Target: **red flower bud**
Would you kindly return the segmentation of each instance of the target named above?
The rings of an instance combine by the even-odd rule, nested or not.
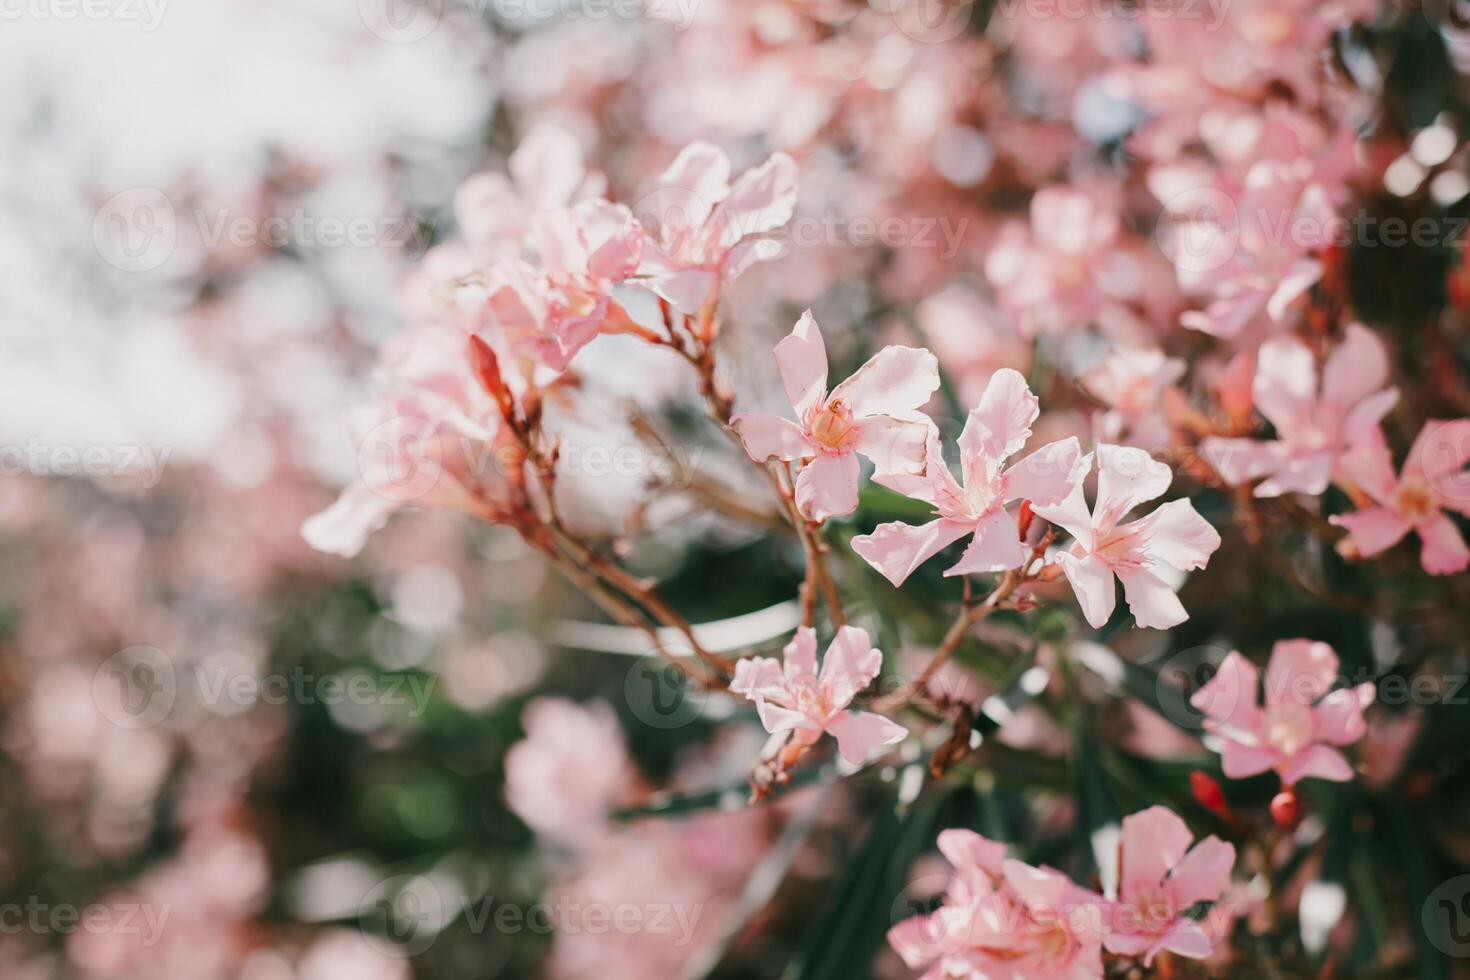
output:
[[[1301,811],[1300,803],[1292,787],[1287,787],[1273,798],[1270,805],[1270,812],[1277,825],[1284,829],[1289,830],[1295,827],[1300,819]]]
[[[1224,815],[1228,810],[1228,805],[1219,782],[1202,770],[1196,770],[1189,773],[1190,788],[1196,800],[1207,809],[1217,814]]]

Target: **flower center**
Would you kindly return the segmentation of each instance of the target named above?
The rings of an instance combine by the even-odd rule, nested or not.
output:
[[[853,433],[854,425],[854,417],[852,411],[840,400],[835,400],[825,405],[812,421],[810,427],[810,434],[813,439],[825,447],[836,450],[845,449]]]
[[[811,717],[826,718],[831,712],[831,706],[825,698],[816,678],[804,677],[793,682],[791,688],[795,697],[797,710]]]
[[[1406,481],[1399,487],[1396,496],[1395,508],[1404,518],[1417,525],[1434,516],[1438,509],[1435,495],[1431,487],[1422,479],[1415,478]]]
[[[1284,755],[1293,755],[1310,743],[1313,733],[1313,718],[1311,709],[1305,705],[1292,702],[1270,705],[1265,712],[1265,730],[1267,742]]]

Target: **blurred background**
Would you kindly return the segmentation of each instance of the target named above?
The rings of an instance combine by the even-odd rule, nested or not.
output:
[[[1085,314],[1102,328],[1036,344],[1026,293],[990,289],[983,256],[1026,228],[1032,188],[1125,170],[1141,124],[1168,112],[1105,81],[1109,67],[1139,58],[1148,28],[1100,3],[1066,17],[1030,4],[828,0],[0,0],[0,763],[0,976],[22,980],[449,980],[498,977],[736,977],[901,975],[881,931],[910,910],[902,883],[939,826],[981,821],[971,792],[914,795],[892,769],[842,790],[823,777],[764,808],[743,809],[745,775],[765,736],[732,702],[693,698],[636,653],[508,531],[443,513],[405,512],[351,562],[310,551],[298,529],[359,472],[352,412],[370,391],[377,349],[402,326],[405,277],[462,229],[455,192],[474,173],[507,173],[507,157],[537,125],[570,133],[618,199],[633,201],[687,141],[719,142],[742,169],[781,149],[799,158],[807,241],[744,277],[729,302],[728,359],[753,401],[779,402],[769,345],[812,305],[842,365],[891,338],[928,344],[942,357],[956,410],[1001,366],[1081,372],[1120,337],[1153,338],[1175,330],[1181,287],[1145,225],[1126,225],[1109,249],[1108,290]],[[1470,38],[1447,12],[1341,4],[1293,9],[1271,63],[1286,78],[1324,61],[1377,109],[1367,171],[1391,175],[1372,203],[1387,213],[1463,214],[1467,182],[1459,132]],[[670,583],[667,594],[695,622],[728,620],[737,643],[769,644],[790,627],[800,550],[742,523],[687,515],[677,496],[645,508],[641,491],[661,475],[642,470],[589,478],[585,510],[609,538],[638,537],[634,568]],[[1006,725],[1008,777],[1060,787],[1038,821],[1018,791],[987,795],[988,831],[1053,860],[1075,817],[1065,728],[1023,708]],[[1385,258],[1353,282],[1365,310],[1410,335],[1452,301],[1457,244]],[[578,362],[608,397],[695,427],[695,393],[670,366],[604,339]],[[1283,623],[1332,613],[1207,610],[1163,654],[1233,641],[1267,643]],[[1122,751],[1164,760],[1201,753],[1157,714],[1129,704],[1111,728]],[[1468,858],[1461,795],[1444,789],[1426,867]],[[690,436],[687,448],[742,490],[728,444]],[[1390,717],[1376,763],[1390,786],[1410,741]],[[1058,435],[1089,432],[1088,404],[1061,400],[1046,417]],[[1417,603],[1432,643],[1455,635],[1440,592]],[[920,651],[941,626],[912,608],[919,634],[883,638],[889,652]],[[1139,182],[1116,180],[1097,191],[1100,208],[1137,208]],[[1408,971],[1416,940],[1388,926],[1371,938]],[[1242,1],[1204,10],[1209,20],[1286,9]],[[629,433],[591,428],[582,447],[626,445]],[[1016,689],[1000,667],[972,683]],[[1146,770],[1178,790],[1184,768]],[[1072,626],[1056,621],[1041,639],[1059,645]]]

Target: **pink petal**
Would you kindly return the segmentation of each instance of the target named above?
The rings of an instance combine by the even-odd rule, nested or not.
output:
[[[1289,760],[1280,772],[1283,783],[1290,786],[1306,778],[1318,778],[1329,781],[1342,782],[1350,781],[1353,777],[1353,770],[1341,752],[1327,745],[1315,744],[1298,753]]]
[[[1003,368],[992,375],[978,406],[970,412],[964,429],[959,439],[963,469],[968,483],[969,474],[977,472],[976,467],[983,465],[986,472],[993,474],[999,471],[1002,461],[1021,449],[1031,434],[1031,426],[1039,414],[1039,402],[1020,373],[1010,368]]]
[[[908,732],[903,726],[881,715],[869,712],[843,711],[827,723],[826,730],[837,739],[839,753],[850,764],[860,764],[865,761],[873,750],[879,747],[898,743],[907,737]]]
[[[1094,532],[1092,515],[1086,504],[1082,484],[1078,483],[1065,499],[1054,505],[1041,505],[1033,508],[1037,516],[1061,527],[1073,536],[1082,548],[1090,551],[1094,545]]]
[[[1325,643],[1304,639],[1294,639],[1275,642],[1267,667],[1265,696],[1267,704],[1288,704],[1312,705],[1329,690],[1337,677],[1340,662],[1331,647]]]
[[[1152,559],[1163,562],[1182,571],[1205,568],[1210,556],[1219,548],[1221,541],[1219,534],[1195,509],[1191,502],[1184,500],[1175,500],[1162,505],[1146,516],[1127,525],[1139,538],[1138,548]]]
[[[1310,259],[1304,259],[1294,264],[1286,273],[1272,292],[1266,304],[1267,315],[1276,323],[1282,322],[1289,307],[1321,279],[1322,269],[1320,263]]]
[[[1470,473],[1463,468],[1470,459],[1470,418],[1451,421],[1431,421],[1426,424],[1412,447],[1404,468],[1405,472],[1421,471],[1441,499],[1441,505],[1470,516]]]
[[[749,455],[759,463],[774,458],[788,461],[815,456],[818,450],[800,426],[789,420],[773,415],[762,413],[741,413],[732,417],[731,425],[740,437]]]
[[[347,488],[329,508],[303,521],[300,532],[308,544],[316,550],[346,558],[354,557],[362,550],[371,534],[383,527],[391,515],[403,506],[403,502],[377,493],[365,484],[360,483]]]
[[[1360,487],[1382,505],[1390,505],[1395,495],[1397,482],[1389,449],[1380,429],[1375,427],[1363,434],[1339,459],[1339,469],[1346,478]]]
[[[1172,474],[1168,466],[1154,459],[1142,449],[1101,443],[1097,448],[1098,470],[1098,488],[1093,510],[1099,524],[1105,520],[1117,521],[1139,504],[1155,499],[1164,493],[1172,483]]]
[[[828,371],[828,365],[824,342],[819,327],[810,312],[806,310],[788,335],[775,346],[775,356],[786,392],[799,418],[806,418],[809,411],[825,399]]]
[[[1092,456],[1083,454],[1077,437],[1070,437],[1046,445],[1031,453],[1005,471],[1002,496],[1004,500],[1027,499],[1035,506],[1045,506],[1059,504],[1081,484],[1091,466]]]
[[[895,586],[900,586],[918,566],[958,539],[975,530],[975,522],[940,519],[923,525],[910,525],[900,522],[880,524],[871,534],[854,537],[850,545],[854,551]]]
[[[1141,957],[1155,945],[1156,938],[1152,933],[1121,931],[1129,926],[1123,925],[1108,932],[1103,939],[1103,945],[1110,952],[1118,956]],[[1143,908],[1142,913],[1146,915],[1148,910]]]
[[[1139,627],[1167,629],[1187,620],[1188,615],[1173,588],[1153,573],[1142,567],[1119,567],[1114,570],[1123,584],[1126,601]]]
[[[1329,518],[1331,524],[1345,528],[1358,552],[1365,557],[1370,557],[1386,550],[1401,540],[1410,529],[1409,523],[1392,511],[1382,506],[1343,515],[1334,515]]]
[[[1034,867],[1014,859],[1008,859],[1003,862],[1002,869],[1005,881],[1022,901],[1028,905],[1055,911],[1060,910],[1069,894],[1075,887],[1069,879],[1054,870]]]
[[[916,477],[923,473],[927,461],[933,423],[928,420],[914,421],[883,416],[874,416],[857,420],[854,426],[856,433],[855,450],[872,461],[878,475],[904,475]],[[942,458],[938,466],[943,467]]]
[[[798,187],[798,169],[793,159],[784,153],[775,153],[761,166],[747,171],[734,181],[715,218],[720,243],[728,250],[743,238],[772,232],[789,222],[794,212]]]
[[[1340,746],[1355,742],[1366,733],[1366,725],[1363,715],[1365,708],[1372,704],[1376,696],[1375,684],[1366,682],[1355,687],[1332,691],[1318,703],[1314,710],[1314,731],[1319,738],[1331,744]]]
[[[1233,845],[1223,842],[1213,835],[1201,841],[1173,868],[1166,885],[1168,893],[1181,911],[1201,901],[1216,901],[1229,889],[1236,853]]]
[[[1295,435],[1304,433],[1310,428],[1316,393],[1317,374],[1313,355],[1304,343],[1289,335],[1272,338],[1261,346],[1253,389],[1256,407],[1276,428],[1278,437],[1285,441],[1291,441]]]
[[[1377,334],[1360,324],[1352,323],[1347,326],[1343,341],[1325,361],[1322,372],[1321,399],[1324,404],[1332,406],[1341,414],[1361,401],[1384,388],[1389,378],[1389,363],[1386,349]]]
[[[659,178],[660,187],[678,192],[676,201],[672,195],[669,201],[677,203],[682,216],[682,225],[687,228],[698,228],[705,224],[716,205],[730,193],[729,179],[731,168],[729,160],[722,150],[708,143],[696,142],[686,146]]]
[[[773,658],[751,657],[737,661],[735,671],[729,690],[733,693],[742,695],[751,700],[783,698],[788,695],[787,677],[782,664]],[[791,646],[787,646],[786,665],[791,663]]]
[[[1150,967],[1154,958],[1158,952],[1166,950],[1187,958],[1200,959],[1207,959],[1213,951],[1212,944],[1198,923],[1188,918],[1180,918],[1148,952],[1144,960],[1145,967]]]
[[[700,268],[690,268],[654,275],[646,280],[647,286],[656,294],[666,300],[681,312],[693,315],[698,313],[710,299],[719,280],[717,274],[709,270]]]
[[[1180,326],[1206,333],[1219,338],[1230,339],[1239,335],[1262,313],[1269,296],[1264,290],[1248,289],[1216,300],[1201,311],[1187,311],[1180,316]]]
[[[1213,677],[1191,696],[1190,704],[1209,718],[1244,733],[1254,733],[1260,725],[1262,712],[1257,702],[1259,687],[1259,672],[1253,664],[1238,652],[1231,652],[1221,663]]]
[[[1116,589],[1112,570],[1102,558],[1090,554],[1080,558],[1064,551],[1056,558],[1073,589],[1085,618],[1093,628],[1101,628],[1112,617],[1116,601]]]
[[[797,630],[792,639],[783,650],[783,676],[790,684],[802,679],[814,680],[818,677],[817,658],[817,639],[814,629],[802,625]]]
[[[844,625],[837,632],[829,646],[822,665],[819,681],[822,691],[829,696],[829,704],[835,708],[845,707],[857,693],[866,688],[882,669],[882,652],[872,646],[868,633],[860,628]]]
[[[947,916],[944,908],[929,915],[917,915],[904,920],[891,928],[886,935],[888,943],[910,969],[918,969],[956,949],[960,944],[952,935],[948,927],[953,916]],[[935,977],[939,980],[943,980],[943,972],[936,968]]]
[[[800,512],[810,520],[820,522],[830,517],[852,513],[858,506],[859,463],[856,454],[849,452],[841,454],[820,454],[805,465],[796,479],[796,501]]]
[[[945,576],[951,576],[1002,571],[1018,567],[1025,561],[1015,521],[1003,507],[996,507],[983,518],[975,528],[973,539],[957,563],[945,572]]]
[[[763,726],[769,733],[776,734],[783,732],[793,731],[820,732],[820,724],[802,712],[782,707],[764,699],[755,699],[758,714]]]
[[[1268,771],[1277,765],[1281,757],[1274,749],[1244,744],[1227,736],[1224,742],[1222,753],[1222,771],[1228,779],[1245,779]]]
[[[1163,806],[1155,806],[1122,818],[1119,894],[1124,902],[1154,895],[1170,870],[1184,858],[1194,838],[1185,822],[1176,814]]]
[[[1470,552],[1459,530],[1447,516],[1442,513],[1416,528],[1422,542],[1421,565],[1427,573],[1438,575],[1457,573],[1465,570],[1470,564]]]
[[[1224,483],[1231,486],[1238,486],[1253,482],[1275,471],[1286,464],[1288,450],[1282,443],[1273,441],[1262,441],[1247,439],[1208,437],[1200,443],[1201,455],[1217,472]]]
[[[583,151],[580,143],[572,133],[555,125],[541,124],[532,128],[525,136],[507,161],[507,168],[531,211],[541,211],[566,207],[586,177]]]
[[[1328,486],[1336,457],[1333,451],[1319,451],[1315,452],[1293,451],[1289,447],[1282,464],[1273,474],[1256,488],[1254,496],[1265,498],[1274,497],[1289,493],[1303,493],[1315,496],[1321,494]]]
[[[841,401],[859,417],[878,415],[902,415],[920,409],[940,386],[937,358],[929,350],[900,346],[888,346],[879,351],[832,391],[830,401]]]
[[[1358,445],[1378,427],[1382,420],[1397,403],[1399,398],[1398,388],[1388,388],[1361,400],[1348,411],[1342,424],[1341,441],[1344,448],[1350,449]]]
[[[937,842],[940,851],[956,869],[978,869],[994,879],[1002,876],[1002,864],[1008,847],[1003,843],[992,841],[973,831],[962,829],[950,829],[940,832]]]

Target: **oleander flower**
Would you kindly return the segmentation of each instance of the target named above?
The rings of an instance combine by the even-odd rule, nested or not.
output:
[[[725,153],[711,144],[698,142],[686,146],[659,178],[657,188],[638,202],[637,213],[651,231],[638,275],[649,288],[685,314],[698,314],[724,281],[731,280],[753,264],[780,255],[781,244],[770,236],[791,220],[796,205],[798,174],[794,160],[780,152],[730,182],[731,164]]]
[[[1055,869],[1031,866],[1005,856],[1005,846],[965,829],[950,829],[939,834],[938,847],[955,868],[940,907],[933,912],[908,918],[888,930],[888,942],[911,969],[925,969],[921,980],[1053,978],[1076,980],[1102,977],[1101,942],[1106,909],[1101,896],[1079,886]]]
[[[1201,445],[1203,453],[1227,484],[1238,485],[1266,477],[1253,491],[1257,497],[1270,497],[1292,492],[1320,495],[1328,486],[1341,455],[1365,440],[1397,401],[1398,389],[1384,386],[1389,376],[1388,354],[1379,338],[1365,326],[1350,324],[1343,341],[1324,362],[1319,383],[1311,352],[1298,338],[1286,336],[1271,339],[1261,346],[1252,392],[1256,408],[1275,426],[1276,440],[1206,438]]]
[[[798,422],[763,413],[741,413],[731,419],[750,456],[761,463],[769,459],[804,460],[795,488],[798,506],[803,514],[815,522],[854,511],[858,504],[859,453],[872,460],[879,473],[916,473],[922,470],[932,422],[918,410],[940,386],[937,361],[928,350],[897,346],[885,347],[831,391],[827,390],[828,366],[824,342],[817,324],[809,312],[804,313],[789,335],[776,345],[775,354],[786,391],[797,414]]]
[[[1158,953],[1164,951],[1195,959],[1206,959],[1214,949],[1212,938],[1188,912],[1197,903],[1218,901],[1229,887],[1236,849],[1212,835],[1191,847],[1193,836],[1181,817],[1161,806],[1155,806],[1123,818],[1118,899],[1104,945],[1112,953],[1142,958],[1145,967],[1151,966]]]
[[[1392,547],[1412,529],[1421,540],[1421,565],[1427,573],[1439,575],[1461,572],[1470,566],[1470,549],[1447,510],[1470,516],[1470,474],[1464,469],[1470,458],[1470,418],[1450,421],[1432,420],[1426,422],[1413,444],[1399,474],[1395,476],[1390,452],[1380,430],[1374,428],[1358,448],[1343,457],[1341,466],[1346,476],[1379,505],[1351,513],[1332,516],[1329,521],[1348,530],[1349,540],[1360,557],[1372,557]]]
[[[1287,786],[1309,776],[1331,781],[1349,781],[1354,771],[1338,748],[1355,742],[1366,732],[1363,711],[1375,698],[1375,685],[1366,682],[1355,687],[1332,689],[1340,664],[1334,651],[1325,643],[1300,639],[1276,642],[1266,671],[1264,707],[1256,701],[1260,675],[1256,667],[1236,651],[1224,659],[1214,677],[1191,697],[1191,704],[1206,715],[1206,729],[1223,739],[1222,768],[1227,778],[1242,779],[1274,769]]]
[[[1160,575],[1204,568],[1222,539],[1187,500],[1170,501],[1138,520],[1126,522],[1122,519],[1137,507],[1164,494],[1172,481],[1171,469],[1139,449],[1105,444],[1099,446],[1099,473],[1095,503],[1089,513],[1080,482],[1060,504],[1035,506],[1035,514],[1066,529],[1075,539],[1072,546],[1055,557],[1074,590],[1086,619],[1095,629],[1106,623],[1115,608],[1114,576],[1123,583],[1126,600],[1140,627],[1169,628],[1189,618],[1170,582]]]
[[[934,506],[938,519],[919,527],[898,522],[882,524],[870,534],[853,538],[852,549],[896,586],[901,585],[918,566],[950,544],[970,534],[974,538],[957,563],[944,573],[950,576],[1018,568],[1024,559],[1017,526],[1006,504],[1024,499],[1036,504],[1057,504],[1078,487],[1091,464],[1074,437],[1047,444],[1008,468],[1004,462],[1024,447],[1039,412],[1038,402],[1021,375],[1010,368],[996,371],[959,438],[963,485],[954,478],[943,459],[937,432],[932,430],[924,471],[916,475],[891,474],[875,477],[876,482]]]
[[[803,625],[784,650],[784,663],[771,658],[749,658],[739,661],[729,690],[755,703],[763,725],[771,733],[789,732],[796,745],[812,745],[826,732],[837,740],[839,753],[850,763],[861,764],[875,748],[903,741],[908,730],[880,714],[850,710],[852,699],[872,682],[882,668],[882,652],[872,647],[867,633],[863,629],[844,625],[838,630],[823,659],[820,672],[817,667],[815,631]]]

